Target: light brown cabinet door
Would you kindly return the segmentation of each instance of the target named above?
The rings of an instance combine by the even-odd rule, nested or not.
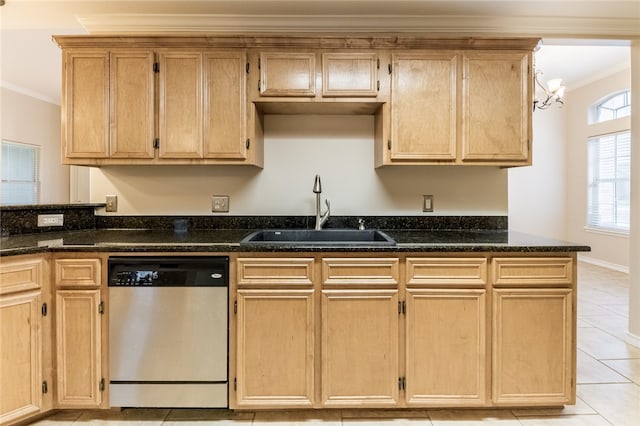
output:
[[[398,290],[322,290],[322,404],[326,407],[361,407],[365,406],[386,407],[393,407],[397,405],[399,392],[398,341],[399,333]]]
[[[289,97],[315,97],[316,93],[316,54],[311,52],[262,52],[260,55],[260,96]]]
[[[232,159],[246,159],[247,155],[246,128],[246,53],[242,51],[220,51],[204,53],[204,158]]]
[[[530,125],[532,105],[531,92],[531,79],[529,73],[529,52],[500,51],[468,52],[463,53],[462,104],[462,161],[495,161],[527,163],[530,158]]]
[[[158,54],[159,63],[159,158],[203,158],[202,120],[202,53],[185,51],[165,51]]]
[[[378,81],[377,72],[378,68],[377,59],[377,55],[375,52],[349,53],[322,53],[322,93],[323,97],[377,97],[377,91]]]
[[[110,53],[110,112],[111,120],[110,143],[110,158],[154,158],[154,152],[154,95],[155,91],[153,70],[154,56],[152,51],[123,51]]]
[[[17,419],[39,412],[42,406],[42,362],[41,315],[40,311],[41,301],[41,291],[37,290],[29,292],[0,296],[0,338],[2,349],[2,361],[0,365],[0,423],[5,424]]]
[[[64,148],[63,155],[68,158],[105,158],[109,156],[109,53],[105,50],[75,51],[71,50],[64,53],[62,117],[63,116],[62,126],[63,144]]]
[[[314,403],[314,381],[315,377],[314,358],[314,304],[313,289],[297,290],[238,290],[237,311],[237,357],[236,368],[237,374],[236,405],[243,408],[256,407],[290,408],[312,407]]]
[[[456,159],[457,77],[457,57],[455,52],[424,52],[407,53],[396,52],[392,54],[391,119],[391,138],[389,145],[391,161],[414,160],[447,160],[452,161]]]
[[[497,405],[553,405],[572,404],[574,383],[573,371],[574,359],[573,349],[572,290],[568,289],[494,289],[493,294],[493,402]]]
[[[408,406],[481,406],[486,404],[486,345],[485,290],[429,289],[407,289],[406,310],[406,402]]]
[[[100,302],[100,290],[56,290],[56,326],[57,380],[57,407],[62,408],[76,408],[98,407],[102,401],[101,382],[102,378],[101,347],[101,320],[98,310]]]

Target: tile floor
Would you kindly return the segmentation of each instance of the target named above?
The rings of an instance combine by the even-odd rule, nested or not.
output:
[[[232,412],[225,410],[155,409],[136,409],[97,411],[62,411],[35,423],[42,426],[56,426],[84,424],[109,425],[218,425],[256,425],[271,426],[290,425],[321,426],[434,425],[460,425],[493,424],[502,426],[521,425],[597,425],[640,426],[640,348],[626,344],[623,340],[627,325],[629,280],[628,275],[580,262],[579,267],[578,302],[578,331],[577,404],[560,409],[464,410],[384,410],[360,411],[355,410],[284,412]]]

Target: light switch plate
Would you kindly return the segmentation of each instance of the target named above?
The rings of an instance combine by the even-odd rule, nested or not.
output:
[[[433,196],[431,195],[423,195],[423,212],[432,212],[434,211],[433,206]]]
[[[218,196],[214,195],[213,197],[212,195],[212,212],[220,213],[223,212],[229,212],[229,196],[222,196],[218,195]]]
[[[105,211],[108,212],[117,212],[117,195],[106,195],[106,202]]]

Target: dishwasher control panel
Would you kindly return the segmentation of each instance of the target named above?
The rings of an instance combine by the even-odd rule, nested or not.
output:
[[[108,286],[115,287],[133,286],[144,287],[211,287],[228,286],[229,282],[228,274],[228,257],[222,256],[213,257],[109,257],[109,277]]]

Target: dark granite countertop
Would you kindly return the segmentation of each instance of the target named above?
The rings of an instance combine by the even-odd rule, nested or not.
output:
[[[54,232],[5,236],[0,239],[0,256],[6,256],[50,251],[123,252],[299,252],[329,251],[334,252],[574,252],[591,250],[587,246],[505,230],[404,230],[392,229],[384,231],[398,243],[394,246],[340,245],[309,245],[254,244],[250,246],[241,245],[240,241],[254,230],[250,229],[193,229],[186,233],[177,233],[172,230],[142,229],[91,229],[89,230]]]

